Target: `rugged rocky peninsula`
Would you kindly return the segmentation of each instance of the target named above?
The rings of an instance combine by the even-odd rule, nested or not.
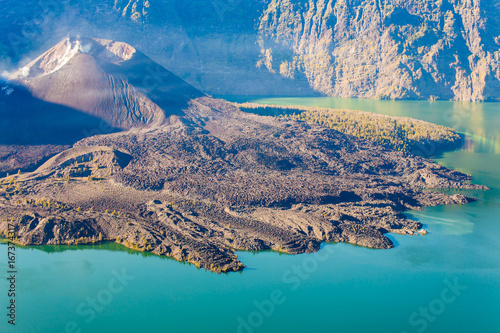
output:
[[[409,153],[395,150],[319,125],[296,120],[261,116],[244,112],[226,101],[209,97],[184,82],[129,45],[102,39],[68,38],[13,75],[9,84],[14,91],[2,99],[16,98],[15,91],[22,88],[42,105],[50,102],[78,113],[77,119],[91,115],[115,130],[98,134],[95,122],[88,122],[87,136],[76,133],[70,148],[50,157],[54,145],[42,151],[44,158],[36,169],[12,174],[0,179],[0,230],[6,232],[10,223],[15,226],[18,244],[80,244],[112,240],[130,248],[168,256],[216,272],[238,271],[245,267],[234,254],[238,250],[273,250],[292,254],[318,251],[322,242],[345,242],[378,249],[388,249],[394,246],[386,233],[414,235],[423,227],[420,223],[406,219],[402,211],[443,204],[464,204],[474,200],[459,194],[449,195],[433,189],[476,189],[485,187],[470,184],[470,177]],[[152,65],[161,79],[147,85],[137,77]],[[4,144],[5,149],[17,150],[26,136],[19,127],[18,145]],[[86,72],[85,80],[78,80],[83,65],[91,69]],[[106,91],[96,94],[84,92],[95,92],[96,87],[106,87]],[[19,110],[3,109],[8,117]],[[71,99],[71,92],[81,94]],[[32,159],[36,154],[24,154]],[[73,127],[72,119],[65,119]]]

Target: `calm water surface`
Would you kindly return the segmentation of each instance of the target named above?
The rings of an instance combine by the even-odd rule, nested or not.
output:
[[[281,255],[270,252],[257,253],[239,252],[239,258],[249,267],[242,273],[219,275],[168,259],[131,251],[115,244],[92,246],[17,248],[18,275],[17,322],[15,329],[6,323],[7,282],[4,278],[0,282],[2,316],[0,332],[52,333],[69,332],[358,332],[410,333],[415,332],[465,333],[474,332],[500,332],[500,195],[500,103],[475,104],[443,102],[378,101],[326,98],[304,98],[244,99],[233,97],[234,101],[251,101],[272,104],[296,104],[355,109],[391,115],[408,116],[452,127],[467,136],[468,142],[462,150],[446,153],[433,159],[437,162],[473,175],[475,182],[489,186],[493,190],[461,192],[480,198],[478,202],[469,205],[436,207],[406,214],[423,223],[430,232],[427,236],[391,236],[397,245],[393,250],[373,250],[345,244],[326,245],[317,255]],[[0,244],[0,269],[5,277],[7,248]]]

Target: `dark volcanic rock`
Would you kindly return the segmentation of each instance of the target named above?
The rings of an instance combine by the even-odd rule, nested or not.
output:
[[[215,271],[237,270],[243,268],[232,253],[237,249],[252,250],[271,249],[288,253],[317,252],[322,241],[347,242],[384,250],[394,246],[384,233],[414,234],[422,227],[420,223],[406,219],[400,212],[440,204],[462,204],[472,200],[461,195],[450,196],[436,191],[424,191],[423,188],[482,188],[468,183],[470,177],[409,154],[393,151],[363,140],[316,125],[244,113],[224,101],[205,97],[192,100],[183,117],[172,116],[169,123],[161,126],[87,138],[76,143],[73,148],[52,158],[34,172],[3,180],[5,190],[0,205],[2,216],[18,219],[19,242],[23,244],[93,242],[100,238],[113,240],[132,248],[167,255]],[[31,211],[31,227],[25,227],[27,211]]]
[[[423,189],[457,188],[484,188],[469,183],[470,177],[411,154],[391,150],[367,141],[314,124],[245,113],[225,101],[206,97],[191,98],[180,111],[159,122],[146,123],[122,132],[92,136],[79,141],[70,148],[52,157],[35,170],[0,179],[0,230],[6,232],[9,223],[14,224],[20,244],[73,244],[112,240],[131,248],[167,256],[218,272],[240,270],[243,266],[233,253],[237,250],[274,250],[293,254],[317,251],[323,241],[346,242],[379,249],[389,249],[394,245],[384,234],[389,232],[412,235],[423,227],[420,223],[406,219],[401,213],[405,210],[444,204],[462,204],[473,200],[460,195],[451,195]],[[178,78],[170,78],[164,87],[155,87],[156,91],[191,92],[185,84],[168,86]],[[58,80],[71,76],[71,58],[51,75]],[[162,100],[177,108],[176,98],[186,99],[186,95],[174,95]],[[156,103],[160,114],[169,114]],[[125,83],[129,84],[135,79],[122,77]],[[98,81],[99,73],[89,79]],[[50,90],[51,85],[45,81],[44,86]]]

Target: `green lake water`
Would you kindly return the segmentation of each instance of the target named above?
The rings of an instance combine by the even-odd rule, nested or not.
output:
[[[408,116],[452,127],[467,136],[467,142],[463,149],[432,157],[436,162],[472,175],[475,183],[489,185],[490,191],[461,191],[480,200],[468,205],[435,207],[406,214],[422,222],[429,233],[426,237],[390,235],[397,246],[391,250],[373,250],[346,244],[327,244],[318,254],[282,255],[271,252],[254,253],[241,252],[237,255],[247,267],[242,273],[219,275],[165,258],[134,252],[113,243],[95,246],[45,247],[17,248],[17,315],[15,327],[7,324],[8,281],[4,278],[0,282],[2,317],[0,324],[0,332],[52,333],[67,332],[282,332],[360,332],[409,333],[418,332],[441,333],[500,332],[500,176],[500,103],[469,103],[410,101],[380,101],[326,98],[280,98],[266,99],[232,97],[234,101],[249,101],[273,104],[296,104],[355,109],[391,115]],[[0,270],[6,275],[7,246],[0,244]]]

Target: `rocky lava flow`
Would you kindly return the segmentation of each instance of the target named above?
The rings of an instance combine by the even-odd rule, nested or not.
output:
[[[160,126],[87,138],[78,142],[70,149],[54,157],[33,172],[4,178],[0,202],[3,230],[7,229],[7,221],[16,224],[20,244],[70,244],[112,240],[131,248],[165,255],[218,272],[238,270],[243,267],[234,254],[235,250],[274,250],[292,254],[317,251],[322,242],[347,242],[373,248],[386,249],[394,246],[384,233],[414,234],[422,227],[420,223],[406,219],[401,213],[405,210],[443,204],[462,204],[472,200],[460,195],[451,195],[422,189],[451,188],[481,188],[467,182],[470,177],[415,156],[395,151],[316,125],[244,113],[224,101],[205,97],[193,100],[183,116],[171,116],[168,123]]]
[[[13,224],[20,244],[80,244],[110,240],[138,250],[164,255],[217,272],[235,271],[244,268],[235,255],[236,250],[274,250],[292,254],[317,251],[322,242],[347,242],[373,248],[386,249],[393,247],[391,240],[383,235],[389,232],[412,235],[422,227],[420,223],[405,219],[402,211],[443,204],[462,204],[473,200],[458,194],[453,196],[428,189],[453,188],[484,188],[469,184],[470,177],[413,155],[388,149],[365,140],[314,124],[245,113],[225,101],[207,97],[127,44],[107,40],[67,38],[14,75],[8,93],[1,95],[2,118],[12,122],[1,122],[0,146],[0,172],[11,175],[0,179],[0,231],[6,232]],[[21,105],[28,99],[30,107]]]

